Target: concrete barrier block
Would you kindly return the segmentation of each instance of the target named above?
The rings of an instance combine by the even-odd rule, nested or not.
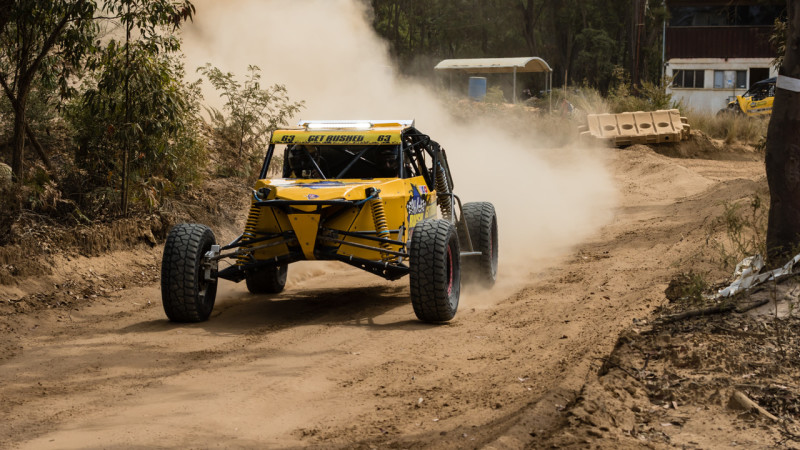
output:
[[[617,114],[593,114],[587,115],[587,125],[583,128],[582,136],[611,142],[618,147],[636,144],[653,144],[677,142],[690,136],[690,126],[686,117],[681,117],[678,109],[649,112],[628,112]]]

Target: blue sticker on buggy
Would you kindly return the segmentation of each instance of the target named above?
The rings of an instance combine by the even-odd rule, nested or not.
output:
[[[408,224],[409,228],[413,228],[420,221],[424,218],[426,209],[427,201],[420,193],[416,185],[412,184],[412,195],[407,204],[408,220]]]

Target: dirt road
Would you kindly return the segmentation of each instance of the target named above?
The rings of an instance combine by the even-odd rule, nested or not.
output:
[[[622,330],[663,302],[663,291],[678,264],[691,258],[705,242],[704,225],[719,212],[721,201],[743,198],[758,187],[764,163],[675,159],[661,156],[644,147],[613,151],[613,166],[622,201],[611,224],[558,261],[532,262],[529,280],[521,285],[502,284],[492,291],[466,290],[456,320],[438,327],[417,322],[407,298],[407,281],[388,282],[340,265],[292,267],[289,288],[278,296],[252,296],[242,285],[222,284],[211,321],[194,325],[176,325],[165,320],[156,281],[159,248],[137,252],[141,277],[152,279],[139,287],[122,287],[79,309],[54,309],[0,317],[0,334],[8,350],[0,366],[0,447],[22,448],[233,447],[363,446],[468,447],[519,447],[548,424],[600,365]],[[81,261],[81,268],[88,277],[108,266],[108,261]],[[122,252],[115,256],[122,261],[133,256]]]

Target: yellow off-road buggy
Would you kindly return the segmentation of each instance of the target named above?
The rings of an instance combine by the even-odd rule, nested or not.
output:
[[[498,261],[498,234],[496,212],[491,202],[463,203],[453,192],[453,183],[444,149],[414,127],[414,121],[301,121],[297,128],[274,130],[260,174],[252,192],[252,201],[244,232],[229,245],[217,245],[213,232],[202,224],[178,224],[170,231],[165,246],[162,264],[161,285],[163,307],[170,321],[195,322],[207,320],[214,305],[218,280],[245,281],[251,294],[279,293],[285,287],[288,264],[302,260],[335,260],[363,269],[392,281],[409,274],[411,303],[420,321],[441,322],[453,319],[458,306],[462,277],[488,287],[495,283]],[[278,145],[284,145],[281,178],[268,178]],[[219,262],[227,259],[232,263],[221,269]]]
[[[727,108],[720,111],[719,113],[741,114],[750,117],[762,117],[771,115],[773,107],[776,81],[777,78],[773,77],[756,83],[741,96],[737,96],[727,104]]]

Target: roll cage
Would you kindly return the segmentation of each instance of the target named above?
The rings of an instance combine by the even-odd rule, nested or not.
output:
[[[400,144],[359,145],[355,144],[339,145],[289,144],[284,151],[282,177],[298,179],[387,178],[409,178],[422,176],[430,190],[436,190],[436,168],[440,167],[446,172],[447,192],[441,194],[450,194],[453,188],[452,178],[444,149],[427,135],[420,132],[412,126],[403,130]],[[267,177],[277,144],[271,143],[268,147],[259,176],[262,180]]]
[[[744,93],[741,97],[747,97],[751,98],[755,101],[761,100],[768,97],[774,97],[776,78],[771,78],[757,82]]]

